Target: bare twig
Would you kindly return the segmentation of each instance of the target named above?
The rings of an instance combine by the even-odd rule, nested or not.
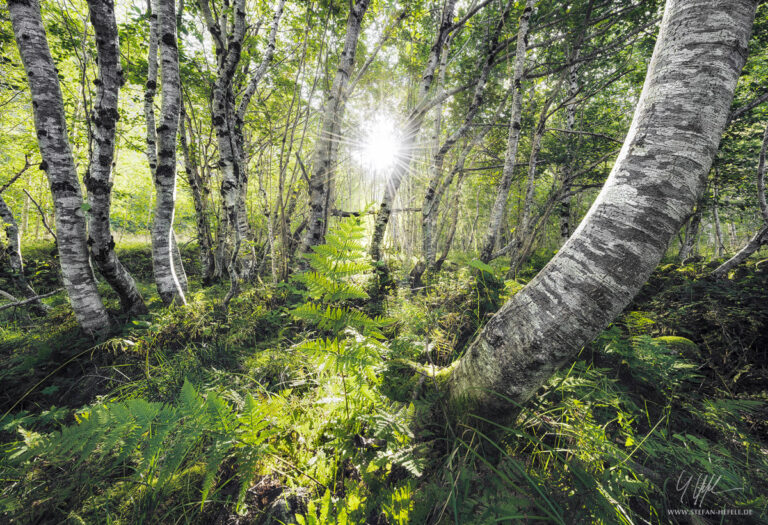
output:
[[[23,174],[28,170],[31,165],[29,158],[29,154],[25,154],[25,163],[23,167],[5,184],[0,188],[0,194],[2,193],[16,181]]]
[[[41,207],[38,203],[26,189],[23,189],[24,192],[35,206],[40,214],[43,224],[46,229],[52,236],[55,242],[57,242],[57,237],[48,224],[43,211]]]
[[[52,296],[58,293],[63,290],[63,288],[59,288],[54,291],[28,298],[23,300],[5,304],[0,306],[0,311],[13,307],[22,306],[35,301]]]
[[[768,101],[768,92],[766,92],[751,101],[743,106],[734,110],[729,117],[729,123],[739,118],[746,113],[751,110],[763,103]]]

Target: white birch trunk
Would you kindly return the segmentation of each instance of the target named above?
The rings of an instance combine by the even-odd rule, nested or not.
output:
[[[310,215],[307,228],[299,250],[300,254],[309,253],[312,247],[321,244],[324,240],[327,229],[327,224],[330,214],[333,180],[342,121],[345,109],[345,94],[355,60],[356,50],[361,28],[362,20],[370,4],[370,0],[358,0],[351,8],[347,23],[345,42],[340,56],[338,68],[331,88],[326,99],[321,130],[315,146],[312,171],[309,183]]]
[[[526,4],[519,21],[516,49],[514,72],[511,86],[512,94],[512,111],[510,121],[509,136],[502,175],[497,191],[496,199],[492,208],[488,230],[484,239],[479,258],[483,263],[491,260],[500,232],[503,218],[506,213],[508,196],[514,170],[521,131],[522,107],[522,82],[524,74],[526,51],[530,26],[530,19],[536,4],[536,0],[526,0]]]
[[[501,308],[454,366],[443,373],[453,413],[459,415],[471,411],[502,419],[515,412],[509,401],[520,404],[529,399],[548,378],[602,330],[632,299],[662,258],[668,243],[692,209],[701,194],[727,120],[736,83],[746,59],[748,42],[756,8],[755,0],[668,0],[656,45],[630,131],[609,178],[584,220],[561,250],[532,281]]]
[[[102,333],[109,325],[109,319],[99,294],[90,264],[86,238],[86,223],[83,211],[83,199],[68,138],[63,101],[56,68],[51,55],[42,21],[39,0],[10,0],[8,7],[15,37],[29,82],[39,147],[43,161],[41,166],[48,178],[54,203],[59,255],[63,278],[74,313],[81,327],[90,334]]]
[[[180,114],[181,96],[176,29],[176,13],[174,0],[156,0],[152,16],[156,16],[156,37],[160,58],[162,95],[160,124],[156,131],[157,155],[155,177],[156,199],[152,231],[153,265],[158,294],[165,305],[175,303],[186,304],[184,290],[179,276],[183,271],[178,258],[174,257],[173,240],[173,226],[175,207],[176,185],[176,154],[177,134]]]
[[[123,82],[123,73],[120,57],[120,49],[113,2],[109,0],[88,0],[90,19],[94,28],[99,71],[96,98],[93,111],[93,147],[88,174],[83,181],[87,189],[90,208],[88,216],[89,242],[92,259],[100,273],[119,296],[122,310],[131,315],[141,315],[149,312],[133,278],[119,260],[115,251],[115,244],[110,225],[111,190],[113,183],[113,165],[115,161],[116,126],[119,118],[118,107],[119,90]]]

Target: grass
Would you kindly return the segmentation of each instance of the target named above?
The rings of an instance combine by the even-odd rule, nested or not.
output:
[[[394,323],[383,329],[376,358],[358,372],[334,366],[337,358],[305,344],[324,334],[315,325],[296,319],[291,312],[306,299],[292,284],[252,286],[233,302],[225,319],[214,305],[226,293],[227,283],[201,290],[192,267],[188,307],[163,308],[155,297],[146,245],[121,246],[121,259],[134,272],[151,311],[98,343],[80,335],[63,296],[47,299],[54,309],[45,319],[31,319],[21,312],[3,312],[0,336],[2,396],[0,400],[0,518],[9,523],[509,523],[690,523],[690,515],[672,514],[678,510],[751,512],[740,516],[703,515],[697,523],[768,523],[766,371],[764,355],[768,277],[750,266],[745,274],[723,283],[706,282],[698,269],[668,267],[656,273],[632,307],[522,408],[516,422],[504,426],[469,415],[457,424],[414,424],[413,417],[430,400],[412,396],[412,382],[386,370],[388,361],[401,358],[446,366],[505,298],[519,290],[519,283],[500,280],[504,268],[487,271],[465,267],[437,279],[423,294],[389,296],[382,307]],[[38,291],[56,287],[49,247],[41,245],[26,249],[30,278]],[[336,337],[352,346],[361,339],[340,329]],[[703,479],[713,488],[704,494],[694,489]],[[116,298],[103,289],[109,308],[117,309]],[[361,301],[346,306],[365,310]]]

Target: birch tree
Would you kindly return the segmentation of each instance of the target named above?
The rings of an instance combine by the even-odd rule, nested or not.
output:
[[[761,149],[759,155],[757,171],[757,188],[758,200],[761,217],[763,221],[762,227],[751,237],[747,244],[732,257],[714,270],[711,275],[716,278],[722,278],[728,275],[729,272],[743,262],[764,245],[768,243],[768,205],[766,197],[765,175],[766,173],[766,156],[768,148],[768,125],[764,131]]]
[[[32,302],[32,307],[40,314],[46,313],[49,308],[37,298],[37,293],[33,289],[25,277],[21,246],[20,230],[11,209],[2,196],[2,192],[23,174],[30,166],[29,159],[25,158],[25,165],[11,180],[0,189],[0,223],[5,235],[5,242],[0,244],[2,248],[1,254],[8,258],[11,274],[11,279],[14,283],[17,290],[27,299],[36,298]]]
[[[7,3],[15,38],[29,83],[39,148],[42,158],[41,169],[46,172],[54,203],[59,256],[64,283],[74,312],[79,324],[87,333],[96,334],[103,332],[109,325],[109,318],[98,291],[96,281],[89,261],[82,191],[78,179],[68,135],[64,106],[56,66],[51,55],[43,24],[38,0],[17,0]]]
[[[362,27],[362,19],[370,4],[370,0],[357,0],[354,4],[350,4],[350,11],[347,21],[345,40],[340,55],[338,68],[324,105],[321,130],[314,149],[311,177],[309,181],[309,221],[299,250],[300,254],[309,253],[312,247],[320,244],[324,241],[332,200],[333,173],[335,168],[339,144],[340,129],[346,105],[346,91],[355,61],[357,45]]]
[[[502,220],[506,212],[506,204],[515,166],[521,130],[522,110],[522,85],[525,69],[525,62],[530,24],[530,20],[536,5],[536,0],[526,0],[526,4],[519,21],[515,57],[514,72],[510,89],[512,93],[512,107],[509,128],[509,136],[504,161],[502,176],[497,189],[497,195],[491,212],[489,228],[484,239],[479,259],[484,262],[488,262],[491,258],[501,230]]]
[[[90,247],[92,259],[100,273],[119,296],[122,310],[133,315],[145,315],[148,311],[134,280],[119,260],[115,251],[115,244],[110,227],[111,192],[113,175],[112,168],[115,158],[116,125],[119,118],[118,107],[119,90],[123,80],[118,34],[113,2],[109,0],[88,0],[91,23],[94,28],[99,69],[96,98],[93,111],[93,147],[88,174],[84,180],[88,195],[89,211],[88,216],[89,236],[88,243]]]
[[[247,163],[244,150],[243,124],[249,104],[273,57],[279,21],[282,14],[285,0],[279,0],[275,12],[266,51],[259,66],[251,77],[239,103],[236,99],[233,82],[241,59],[243,45],[247,29],[245,0],[235,0],[232,9],[226,9],[227,5],[222,6],[220,19],[216,18],[208,0],[199,0],[199,4],[216,49],[216,78],[213,89],[212,122],[216,131],[219,154],[219,166],[222,175],[221,194],[225,215],[234,235],[234,244],[228,266],[230,278],[230,289],[223,302],[225,308],[231,299],[238,294],[240,277],[237,263],[242,241],[250,236],[245,206],[247,183]]]
[[[557,370],[603,329],[631,300],[659,262],[669,242],[693,208],[703,189],[726,122],[738,77],[746,59],[747,45],[756,9],[756,0],[668,0],[655,48],[630,130],[609,178],[584,220],[560,251],[528,285],[505,304],[480,333],[460,360],[440,374],[454,415],[472,411],[501,419],[510,415],[510,403],[524,403]]]
[[[176,144],[181,106],[181,91],[176,33],[175,0],[156,0],[150,15],[150,35],[148,57],[149,70],[145,96],[145,114],[147,122],[147,153],[155,184],[156,194],[152,232],[153,265],[156,285],[161,299],[166,306],[172,303],[185,304],[185,279],[178,255],[173,254],[176,250],[173,230],[176,190]],[[155,130],[154,105],[154,96],[157,85],[158,65],[158,53],[160,58],[161,98],[160,124]]]
[[[453,25],[453,21],[457,0],[446,0],[443,5],[439,21],[435,40],[431,48],[417,88],[416,102],[406,121],[403,133],[405,142],[402,146],[401,161],[396,164],[393,174],[387,184],[375,218],[373,235],[371,241],[370,254],[375,263],[381,260],[381,248],[389,221],[396,196],[401,183],[410,171],[410,166],[415,150],[417,137],[420,132],[427,113],[435,102],[429,95],[435,79],[443,49],[451,33],[466,22],[467,18]]]

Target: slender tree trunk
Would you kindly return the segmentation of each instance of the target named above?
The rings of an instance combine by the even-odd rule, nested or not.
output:
[[[8,245],[3,249],[8,258],[11,272],[12,279],[16,287],[26,299],[37,297],[37,294],[30,285],[23,273],[23,260],[21,250],[21,242],[19,229],[12,212],[0,194],[0,223],[4,228],[6,238]],[[46,313],[49,307],[43,303],[37,298],[32,304],[37,313],[42,314]]]
[[[59,255],[64,282],[74,312],[80,325],[86,332],[94,334],[103,332],[109,325],[109,319],[99,294],[90,264],[86,239],[86,225],[83,209],[83,199],[68,138],[63,101],[56,68],[51,55],[42,21],[38,0],[10,0],[8,7],[16,41],[29,82],[39,146],[43,161],[41,167],[47,174],[54,203]]]
[[[213,243],[210,226],[207,214],[207,203],[205,195],[205,185],[200,173],[197,154],[190,150],[187,138],[186,113],[182,102],[179,126],[180,143],[184,160],[184,166],[193,200],[195,211],[198,246],[200,254],[202,282],[205,287],[212,284],[215,271],[215,265],[213,251]],[[193,138],[191,125],[189,130],[191,138]]]
[[[510,120],[509,135],[502,176],[497,189],[497,194],[491,212],[488,230],[483,242],[479,257],[481,261],[486,262],[490,261],[499,236],[503,217],[506,213],[509,190],[512,181],[521,131],[522,109],[522,84],[524,73],[526,51],[530,26],[530,19],[536,4],[536,0],[526,0],[526,4],[519,21],[517,38],[514,73],[511,86],[512,94],[512,111]]]
[[[702,218],[703,211],[702,207],[703,203],[701,201],[697,204],[697,208],[685,227],[685,232],[684,239],[679,251],[677,259],[679,263],[683,264],[690,256],[694,254],[695,243],[698,236]]]
[[[714,163],[715,179],[713,183],[713,199],[712,203],[716,242],[716,246],[715,255],[717,259],[723,256],[725,250],[723,240],[723,234],[719,214],[719,209],[718,202],[719,194],[718,185],[719,175],[717,167],[717,161]]]
[[[536,184],[537,163],[542,144],[543,136],[546,130],[547,120],[550,114],[549,109],[560,88],[560,81],[545,102],[542,108],[537,126],[531,141],[531,150],[529,159],[526,191],[522,213],[522,218],[514,234],[511,253],[511,258],[509,274],[514,275],[530,257],[536,237],[535,226],[536,222],[533,215],[533,207]]]
[[[415,106],[405,126],[404,137],[400,162],[396,163],[392,175],[388,181],[375,220],[370,249],[370,254],[374,262],[381,261],[381,248],[400,184],[410,171],[410,165],[415,155],[416,141],[426,115],[424,108],[428,101],[428,97],[441,56],[444,47],[453,27],[452,22],[457,0],[446,0],[444,3],[436,40],[431,49],[420,82]]]
[[[449,253],[453,243],[457,229],[460,205],[461,188],[465,177],[465,172],[460,171],[458,177],[454,194],[450,206],[450,222],[444,246],[440,254],[436,259],[429,271],[433,273],[439,272]]]
[[[151,16],[150,24],[154,23],[156,30],[156,43],[160,58],[162,95],[161,110],[161,122],[156,131],[156,168],[154,174],[156,197],[152,230],[153,263],[156,285],[161,299],[166,306],[174,303],[187,304],[180,276],[184,269],[180,266],[180,259],[174,258],[173,239],[173,225],[175,209],[176,179],[176,150],[177,136],[181,106],[181,96],[176,29],[176,13],[174,0],[155,0],[155,8]],[[152,61],[152,41],[150,36],[150,69]],[[148,91],[153,80],[150,76],[147,85]]]
[[[712,277],[718,278],[722,278],[728,275],[729,271],[738,266],[764,245],[768,243],[768,204],[766,200],[765,173],[766,175],[766,156],[768,148],[768,125],[763,136],[762,146],[760,151],[757,172],[757,189],[759,206],[763,222],[763,226],[748,242],[744,247],[731,258],[718,267],[711,273]]]
[[[509,1],[502,12],[496,26],[485,43],[486,53],[486,58],[475,86],[474,93],[462,125],[447,138],[434,155],[430,167],[431,175],[422,206],[422,248],[423,260],[418,263],[414,269],[414,281],[419,281],[424,269],[433,267],[436,259],[437,243],[435,233],[440,202],[446,186],[440,186],[443,165],[445,157],[451,149],[469,130],[477,114],[481,108],[485,87],[494,63],[494,53],[510,7]]]
[[[133,278],[120,262],[114,249],[115,245],[110,226],[111,191],[113,183],[113,164],[115,160],[116,125],[119,118],[118,107],[119,90],[123,82],[123,72],[120,59],[120,49],[113,2],[109,0],[88,0],[91,23],[94,28],[99,71],[93,119],[93,134],[94,142],[88,175],[83,180],[87,189],[90,208],[88,216],[89,238],[92,259],[100,273],[119,296],[122,310],[131,315],[142,315],[148,312],[147,308]]]
[[[500,420],[515,412],[510,403],[524,403],[559,368],[605,327],[632,299],[663,256],[668,243],[701,195],[728,116],[735,86],[744,63],[756,6],[755,0],[668,0],[656,45],[633,122],[621,152],[604,187],[584,220],[562,249],[530,283],[503,306],[472,343],[462,359],[444,373],[452,414],[480,413]]]
[[[320,135],[317,139],[314,154],[312,171],[309,182],[310,218],[299,250],[302,254],[310,252],[312,247],[319,245],[324,241],[332,203],[330,199],[333,194],[334,174],[339,142],[338,138],[346,105],[345,94],[354,64],[358,40],[361,30],[362,20],[370,4],[370,0],[357,0],[351,7],[347,22],[345,42],[340,56],[338,68],[331,88],[326,98]]]

